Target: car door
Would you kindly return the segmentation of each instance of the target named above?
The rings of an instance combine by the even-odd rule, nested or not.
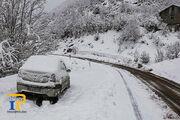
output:
[[[68,85],[69,83],[69,78],[70,80],[69,75],[67,71],[66,65],[63,63],[64,71],[65,75],[64,73],[65,77],[64,75],[65,80],[65,84]]]
[[[61,77],[62,81],[62,87],[63,91],[67,86],[68,82],[68,73],[67,73],[65,64],[62,62],[61,61],[62,65],[61,63],[61,69],[62,79]]]

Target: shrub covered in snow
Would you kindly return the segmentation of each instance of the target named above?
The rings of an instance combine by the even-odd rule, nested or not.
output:
[[[112,29],[117,30],[115,31],[119,31],[123,29],[127,24],[127,18],[126,18],[121,15],[117,15],[116,14],[115,19],[112,20]]]
[[[157,53],[155,58],[155,62],[160,62],[164,60],[164,54],[162,50],[161,49],[157,49]]]
[[[180,32],[179,32],[177,37],[180,39]]]
[[[16,53],[15,48],[12,47],[8,41],[9,40],[6,40],[0,43],[0,56],[1,54],[0,59],[2,61],[2,65],[5,66],[13,66],[13,62],[14,63],[18,61],[17,59],[17,56],[15,56],[15,51]]]
[[[100,14],[100,9],[101,8],[97,7],[95,9],[94,7],[93,14]]]
[[[144,19],[142,15],[143,20],[142,18],[141,26],[145,28],[145,29],[150,32],[153,31],[155,32],[160,29],[157,27],[159,26],[160,22],[159,24],[159,21],[158,21],[156,16],[146,16]]]
[[[132,14],[135,10],[131,5],[125,2],[121,2],[120,6],[120,10],[119,10],[121,13]]]
[[[143,51],[141,55],[140,54],[140,59],[142,63],[147,64],[148,62],[149,64],[150,58],[149,54],[144,51]]]
[[[143,67],[143,65],[142,64],[138,64],[137,67],[138,69],[139,67],[139,69]]]
[[[128,26],[125,26],[122,32],[122,35],[121,35],[120,39],[124,41],[131,41],[136,42],[141,36],[137,21],[131,20],[130,20],[127,25]]]
[[[135,51],[134,54],[134,62],[138,62],[139,60],[139,55],[138,51]]]
[[[175,43],[167,46],[166,58],[167,57],[169,59],[174,59],[179,57],[180,49],[180,42],[175,42]]]
[[[96,33],[94,39],[96,41],[98,41],[100,38],[99,33]]]
[[[165,44],[161,41],[159,37],[155,36],[153,38],[153,42],[156,47],[163,47]]]

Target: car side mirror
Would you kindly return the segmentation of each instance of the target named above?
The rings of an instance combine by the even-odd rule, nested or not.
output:
[[[69,73],[72,71],[69,69],[65,70]]]

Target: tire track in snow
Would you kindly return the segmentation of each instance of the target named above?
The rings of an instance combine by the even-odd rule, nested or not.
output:
[[[136,101],[135,98],[134,98],[132,93],[128,85],[121,72],[117,70],[120,75],[122,78],[125,86],[127,90],[128,94],[130,98],[130,99],[133,109],[135,115],[137,120],[143,120],[141,114],[140,110],[139,109]]]
[[[172,80],[170,80],[166,78],[159,76],[150,72],[139,70],[135,68],[130,67],[122,65],[123,64],[114,63],[102,60],[100,60],[92,58],[86,57],[82,57],[67,55],[51,54],[54,55],[66,57],[74,58],[82,60],[85,60],[97,63],[111,66],[116,68],[125,70],[129,72],[135,76],[140,80],[154,92],[160,97],[161,97],[164,102],[178,115],[180,115],[180,94],[179,96],[180,90],[180,84],[177,83]]]

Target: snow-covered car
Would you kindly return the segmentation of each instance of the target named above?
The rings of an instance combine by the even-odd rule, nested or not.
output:
[[[17,87],[17,91],[21,93],[21,92],[38,94],[48,96],[46,97],[53,98],[57,98],[56,100],[58,100],[58,98],[63,92],[70,87],[70,78],[68,72],[70,72],[71,71],[67,69],[64,63],[61,59],[56,56],[48,56],[39,55],[35,56],[31,56],[30,58],[28,58],[24,65],[20,68],[18,74]]]

